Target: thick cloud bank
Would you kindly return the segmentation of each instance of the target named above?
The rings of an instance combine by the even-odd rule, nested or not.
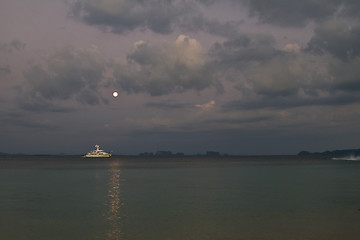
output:
[[[255,98],[272,97],[295,97],[297,105],[304,99],[304,105],[309,104],[309,98],[314,100],[321,98],[321,102],[334,96],[349,94],[350,99],[354,99],[351,92],[357,91],[359,84],[357,69],[360,51],[359,44],[360,39],[358,22],[360,5],[356,0],[308,0],[304,1],[266,0],[219,1],[215,0],[179,1],[123,1],[107,0],[101,1],[83,0],[76,3],[73,8],[74,13],[88,24],[101,26],[118,34],[137,29],[150,30],[156,33],[169,34],[180,29],[196,33],[200,31],[222,37],[224,41],[218,41],[208,50],[202,48],[200,42],[182,34],[175,42],[160,40],[147,42],[137,41],[127,56],[127,63],[117,63],[114,72],[115,85],[128,93],[148,93],[153,97],[191,89],[200,90],[215,86],[219,92],[223,91],[224,81],[230,81],[242,96],[247,95]],[[260,23],[274,25],[287,28],[302,28],[311,22],[316,23],[313,35],[306,46],[301,47],[295,42],[291,42],[284,46],[279,46],[278,40],[270,33],[257,32],[248,33],[241,31],[241,21],[212,19],[205,14],[204,10],[226,5],[246,12]]]

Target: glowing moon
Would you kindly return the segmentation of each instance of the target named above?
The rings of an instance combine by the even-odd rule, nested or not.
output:
[[[114,91],[116,92],[113,92],[113,97],[117,97],[118,96],[118,92]]]

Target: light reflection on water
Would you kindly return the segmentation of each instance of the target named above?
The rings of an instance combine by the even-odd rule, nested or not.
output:
[[[108,189],[105,204],[106,210],[105,215],[108,225],[108,230],[106,234],[106,240],[118,240],[122,239],[122,222],[124,217],[121,211],[124,204],[124,200],[122,198],[122,194],[121,189],[122,183],[120,167],[119,163],[115,162],[114,161],[108,171],[109,175],[109,180],[107,184]]]

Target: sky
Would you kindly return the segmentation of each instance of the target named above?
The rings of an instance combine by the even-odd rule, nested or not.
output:
[[[83,154],[93,149],[96,143],[107,152],[128,155],[163,150],[193,154],[214,151],[235,155],[296,154],[301,150],[318,151],[359,148],[360,122],[360,1],[354,0],[112,0],[1,0],[0,8],[0,152],[34,154]],[[119,96],[112,96],[115,90]]]

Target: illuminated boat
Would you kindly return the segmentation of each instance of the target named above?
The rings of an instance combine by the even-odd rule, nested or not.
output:
[[[95,145],[96,149],[91,151],[82,157],[101,157],[105,158],[106,156],[106,158],[111,156],[112,154],[104,152],[103,150],[99,149],[99,145]]]

